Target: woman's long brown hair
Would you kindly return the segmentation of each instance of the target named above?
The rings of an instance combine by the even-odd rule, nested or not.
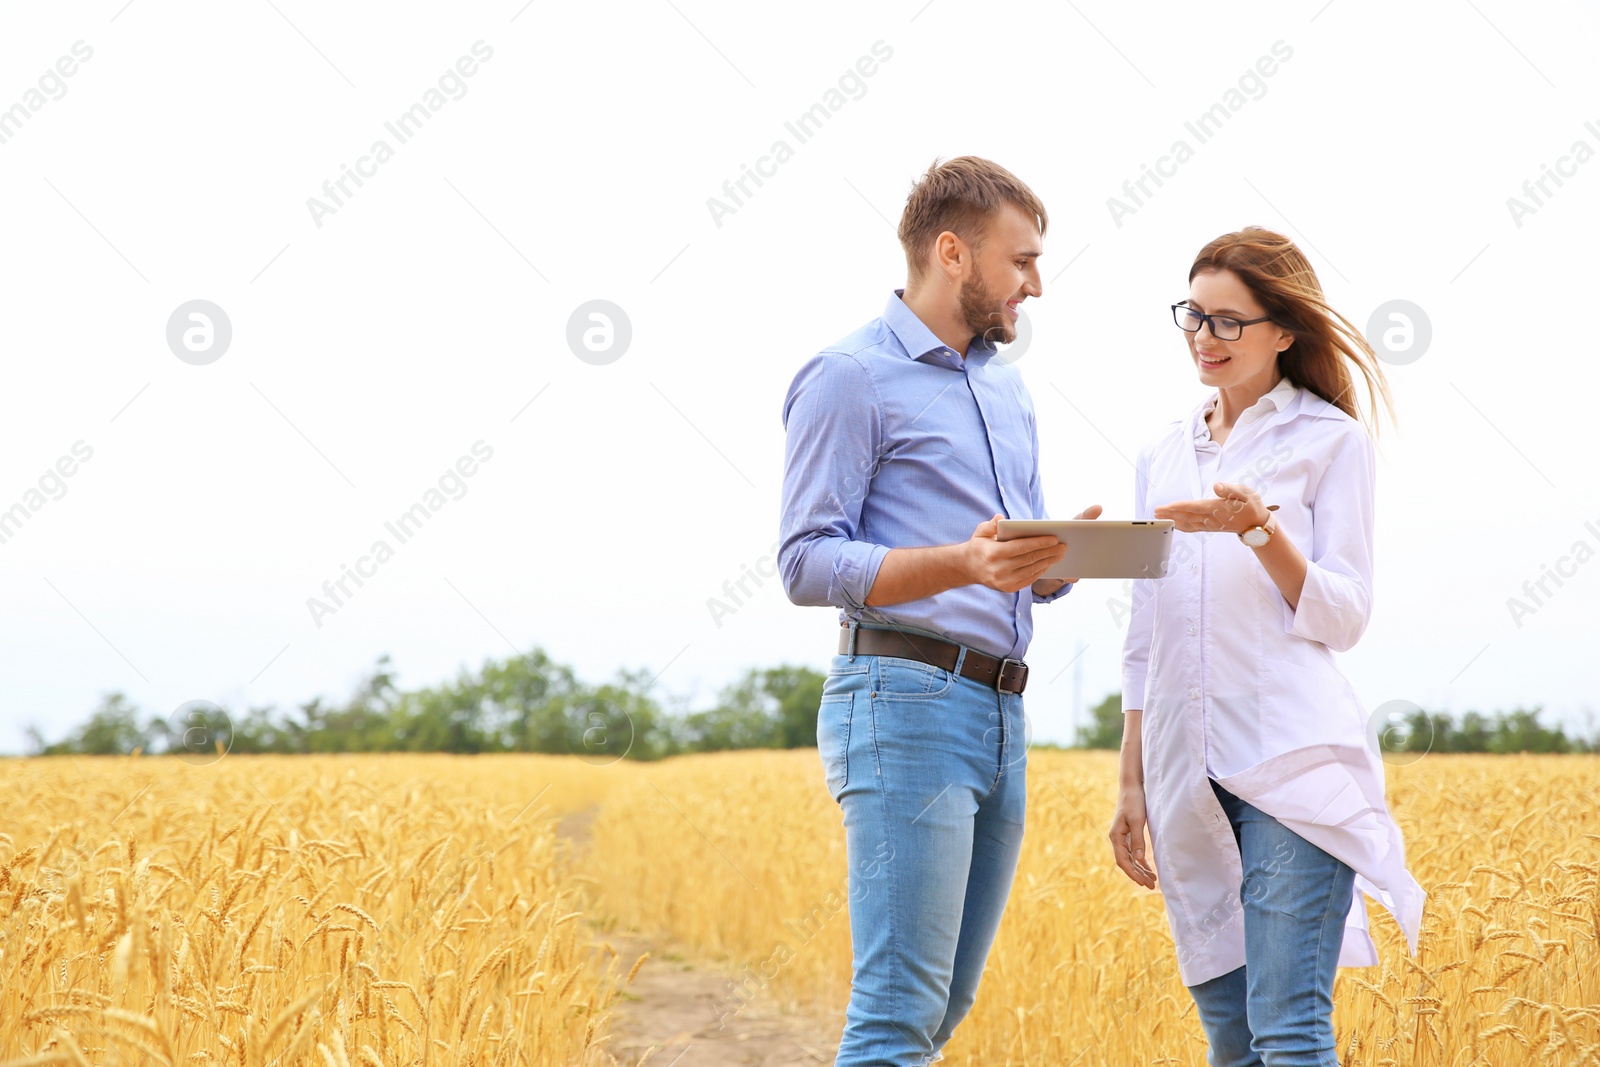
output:
[[[1294,335],[1293,343],[1278,355],[1278,371],[1295,386],[1303,387],[1367,425],[1376,437],[1378,397],[1394,422],[1393,403],[1383,371],[1373,350],[1359,330],[1328,304],[1316,274],[1301,250],[1286,236],[1260,227],[1250,226],[1213,239],[1198,254],[1189,273],[1190,280],[1200,273],[1227,270],[1239,277],[1275,323]],[[1365,379],[1372,416],[1369,422],[1355,402],[1352,367]]]

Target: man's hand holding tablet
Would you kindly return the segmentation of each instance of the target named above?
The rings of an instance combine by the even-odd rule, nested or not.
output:
[[[971,566],[978,583],[1005,592],[1015,592],[1029,586],[1036,595],[1047,596],[1077,578],[1042,577],[1047,571],[1061,563],[1068,546],[1054,534],[1000,538],[1001,524],[1011,522],[997,513],[993,518],[980,524],[966,546],[972,560]],[[1091,505],[1075,517],[1079,520],[1096,520],[1102,512],[1101,505]]]

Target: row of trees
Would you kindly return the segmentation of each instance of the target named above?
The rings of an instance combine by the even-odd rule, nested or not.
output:
[[[789,748],[815,745],[816,714],[825,676],[804,666],[754,669],[723,691],[713,709],[683,714],[668,713],[651,693],[647,672],[622,671],[610,683],[590,685],[537,649],[529,655],[485,663],[480,671],[465,671],[440,686],[402,691],[386,656],[342,704],[316,698],[285,714],[270,705],[238,714],[196,701],[165,717],[143,714],[120,693],[109,694],[87,720],[59,741],[47,741],[35,726],[28,731],[35,754],[126,754],[134,751],[190,753],[200,757],[219,749],[233,753],[420,752],[535,752],[579,755],[602,763],[621,758],[656,759],[679,753],[755,748]]]
[[[1542,708],[1518,709],[1507,712],[1482,713],[1468,710],[1459,720],[1448,714],[1417,709],[1397,719],[1384,720],[1376,734],[1381,750],[1395,755],[1432,752],[1509,754],[1514,753],[1600,753],[1600,732],[1588,737],[1567,733],[1565,726],[1541,723]],[[1077,747],[1118,749],[1123,729],[1119,694],[1112,694],[1091,711],[1091,724],[1077,728]]]
[[[528,752],[571,754],[602,763],[627,758],[650,760],[688,752],[813,746],[824,676],[812,668],[787,666],[751,670],[721,692],[714,707],[698,712],[669,712],[650,691],[648,672],[621,671],[610,683],[590,685],[537,649],[529,655],[494,661],[436,687],[402,691],[388,657],[382,658],[347,701],[332,704],[318,697],[285,714],[266,706],[238,714],[196,701],[165,717],[143,714],[120,693],[110,693],[92,715],[60,741],[47,741],[35,727],[28,731],[36,755],[166,752],[206,757],[216,753],[425,752],[477,753]],[[1378,740],[1390,752],[1600,752],[1600,737],[1569,736],[1561,725],[1543,725],[1539,708],[1486,715],[1471,710],[1459,719],[1418,709],[1403,723],[1389,722]],[[1114,749],[1120,745],[1122,725],[1119,696],[1113,693],[1091,711],[1090,724],[1077,728],[1076,747]]]

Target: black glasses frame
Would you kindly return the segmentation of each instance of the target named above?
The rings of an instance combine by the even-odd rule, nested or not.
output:
[[[1189,306],[1186,300],[1171,305],[1173,320],[1178,327],[1188,333],[1198,333],[1202,326],[1209,326],[1215,338],[1226,341],[1237,340],[1242,336],[1243,328],[1255,324],[1271,321],[1271,317],[1267,316],[1246,320],[1241,320],[1228,316],[1215,316],[1201,313]],[[1180,311],[1199,318],[1199,324],[1192,330],[1185,327],[1180,319]],[[1217,327],[1219,322],[1234,323],[1239,330],[1230,337],[1219,333]]]

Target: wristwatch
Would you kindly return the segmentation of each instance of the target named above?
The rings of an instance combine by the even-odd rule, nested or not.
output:
[[[1238,536],[1243,543],[1253,549],[1261,548],[1267,545],[1276,529],[1273,513],[1278,509],[1278,505],[1268,505],[1269,516],[1265,525],[1257,525],[1240,532]]]

